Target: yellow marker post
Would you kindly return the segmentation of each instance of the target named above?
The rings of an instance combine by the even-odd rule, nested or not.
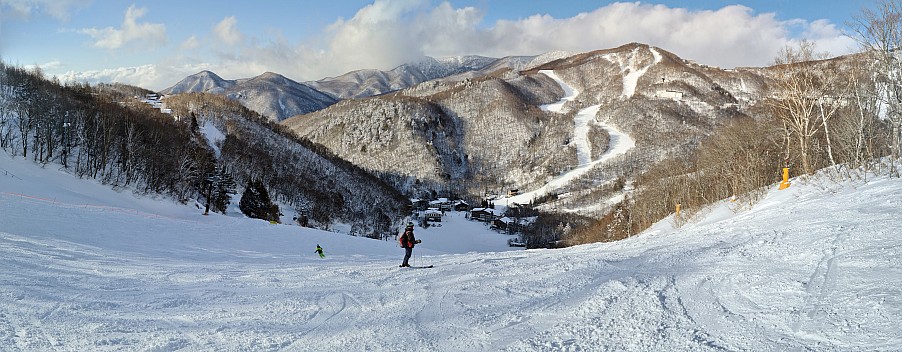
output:
[[[787,188],[790,186],[790,182],[788,181],[789,177],[789,168],[783,168],[783,181],[780,183],[779,190],[782,190]]]
[[[682,204],[678,203],[676,205],[675,215],[678,216],[680,215],[681,205]]]

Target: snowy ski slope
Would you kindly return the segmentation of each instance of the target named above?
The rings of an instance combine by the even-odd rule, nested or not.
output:
[[[587,245],[558,250],[526,250],[495,252],[489,244],[468,252],[454,243],[472,243],[493,233],[474,233],[469,221],[449,221],[432,240],[452,250],[425,246],[416,249],[416,264],[435,264],[433,269],[398,269],[403,250],[390,243],[230,216],[201,216],[199,209],[111,190],[90,181],[74,179],[51,166],[43,168],[0,152],[0,328],[0,345],[4,351],[223,351],[594,351],[819,350],[901,350],[902,340],[898,324],[902,314],[902,202],[902,180],[873,177],[867,182],[796,181],[787,191],[772,191],[751,209],[734,212],[730,201],[717,205],[677,231],[668,218],[641,235],[615,243]],[[313,252],[316,244],[322,245],[328,258],[322,260]]]

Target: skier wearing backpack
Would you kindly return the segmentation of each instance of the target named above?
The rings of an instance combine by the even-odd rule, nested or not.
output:
[[[402,264],[398,267],[410,267],[408,262],[412,254],[412,250],[416,244],[421,243],[421,241],[416,239],[414,235],[414,225],[411,221],[406,227],[404,231],[399,238],[400,246],[405,249],[405,255]]]

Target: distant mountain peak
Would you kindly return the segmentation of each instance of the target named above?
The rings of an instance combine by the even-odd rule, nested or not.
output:
[[[218,93],[235,85],[235,81],[226,80],[211,71],[204,70],[189,76],[172,86],[159,92],[166,95],[194,92],[201,92]]]
[[[222,78],[213,72],[208,70],[203,70],[191,76],[197,76],[202,77],[204,76],[218,79],[222,79]]]
[[[533,57],[529,56],[517,57],[508,57],[500,59],[476,55],[459,56],[436,58],[424,56],[410,63],[403,64],[387,71],[371,69],[356,70],[337,77],[324,78],[318,81],[298,82],[278,73],[268,71],[254,77],[234,80],[224,80],[213,72],[205,70],[187,77],[175,85],[160,92],[164,94],[176,94],[194,92],[202,92],[226,95],[241,102],[247,107],[274,120],[281,120],[288,117],[321,109],[334,103],[339,99],[365,97],[383,94],[407,88],[426,81],[454,76],[459,77],[473,77],[488,74],[502,68],[521,70]]]
[[[268,71],[267,71],[255,77],[255,78],[266,79],[271,79],[276,78],[283,79],[287,79],[286,77],[280,74],[274,72]]]

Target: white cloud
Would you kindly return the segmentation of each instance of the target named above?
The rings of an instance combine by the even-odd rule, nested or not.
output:
[[[284,40],[249,40],[244,42],[244,46],[225,52],[220,52],[216,72],[224,77],[240,78],[256,75],[266,71],[277,72],[298,80],[310,80],[366,68],[389,69],[406,62],[421,58],[437,48],[446,51],[460,50],[458,38],[464,32],[475,38],[479,33],[475,30],[482,17],[481,11],[471,7],[456,9],[446,3],[430,9],[427,1],[417,0],[377,1],[361,9],[350,19],[339,19],[328,27],[322,37],[323,45],[315,46],[311,43],[290,43]],[[219,23],[214,31],[218,36],[228,28],[234,28],[235,19]],[[438,37],[425,41],[429,36],[423,32],[434,32]],[[442,43],[447,40],[454,47],[445,47]]]
[[[362,11],[353,19],[336,25],[332,55],[343,56],[351,54],[346,48],[365,49],[366,56],[392,61],[398,53],[408,53],[408,59],[422,55],[439,56],[477,54],[497,57],[511,55],[533,55],[555,50],[579,52],[615,47],[630,42],[639,42],[655,45],[674,52],[686,58],[726,67],[764,65],[770,62],[779,49],[794,40],[791,36],[790,27],[803,26],[802,35],[839,53],[848,52],[849,48],[839,48],[839,44],[850,42],[836,28],[825,21],[808,22],[789,21],[781,22],[771,13],[755,14],[752,9],[739,5],[727,6],[717,10],[695,11],[636,2],[632,3],[616,3],[568,18],[559,19],[546,15],[537,15],[518,20],[500,20],[489,28],[480,28],[481,12],[472,8],[454,8],[445,2],[427,12],[411,16],[402,14],[393,19],[384,19],[376,26],[372,21],[356,20],[368,14]],[[395,32],[403,34],[393,39],[383,34]],[[352,46],[345,43],[359,43]]]
[[[156,46],[166,42],[166,29],[164,24],[138,23],[138,19],[144,16],[146,12],[146,8],[137,8],[133,5],[127,9],[123,23],[121,28],[115,28],[109,27],[101,29],[93,28],[82,29],[79,32],[86,34],[95,39],[93,46],[101,48],[113,49],[117,49],[131,42],[138,41],[142,42],[146,46]]]
[[[69,19],[72,8],[84,6],[91,1],[87,0],[0,0],[0,20],[15,19],[25,20],[30,18],[36,14],[45,14],[50,16],[59,20],[67,20]]]
[[[853,39],[843,34],[842,30],[838,29],[835,24],[825,20],[816,20],[804,26],[805,31],[801,36],[817,44],[817,50],[826,52],[832,55],[842,55],[857,50],[859,43]]]
[[[751,8],[739,5],[727,6],[716,10],[698,11],[639,3],[615,3],[568,18],[555,18],[548,15],[536,15],[516,20],[500,20],[487,26],[483,23],[484,13],[475,7],[456,8],[445,1],[433,7],[427,0],[378,0],[361,9],[351,19],[339,19],[328,27],[321,39],[323,44],[307,43],[294,44],[284,41],[245,40],[235,27],[236,19],[230,16],[218,24],[214,31],[224,43],[242,45],[227,52],[221,52],[216,70],[224,76],[239,78],[272,71],[300,80],[318,79],[364,68],[389,69],[425,56],[449,56],[473,54],[497,57],[512,55],[534,55],[556,50],[579,52],[610,48],[631,42],[638,42],[655,45],[688,59],[723,67],[768,65],[780,48],[804,38],[817,43],[820,49],[836,54],[848,53],[854,45],[829,21],[779,20],[771,13],[755,13]]]
[[[62,82],[83,82],[94,84],[105,82],[119,82],[154,90],[161,90],[174,84],[187,76],[203,70],[210,70],[213,66],[207,63],[199,63],[195,64],[185,64],[176,66],[161,64],[150,64],[133,67],[123,67],[101,70],[79,71],[69,71],[57,76]]]
[[[196,36],[192,36],[188,38],[180,44],[180,48],[183,49],[188,50],[195,49],[199,47],[200,47],[200,43]]]
[[[578,52],[614,47],[630,42],[638,42],[656,45],[690,59],[726,67],[767,65],[782,47],[798,39],[791,36],[792,28],[801,27],[801,36],[820,44],[822,48],[836,54],[848,53],[850,41],[833,24],[823,20],[810,22],[794,20],[780,21],[771,13],[755,14],[751,8],[739,5],[727,6],[717,10],[697,11],[639,3],[615,3],[568,18],[559,19],[546,15],[537,15],[518,20],[500,20],[488,28],[481,28],[482,12],[472,7],[455,8],[446,2],[425,11],[419,2],[407,1],[400,3],[387,1],[376,3],[359,11],[351,20],[335,22],[332,27],[333,35],[329,54],[338,58],[355,56],[368,58],[381,67],[389,67],[423,55],[438,56],[477,54],[497,57],[511,55],[533,55],[555,50]]]
[[[241,43],[243,40],[243,36],[236,26],[238,20],[233,16],[225,18],[216,25],[214,26],[213,31],[217,38],[222,42],[228,45],[233,45]]]
[[[383,67],[399,63],[414,57],[419,57],[423,55],[422,47],[415,33],[406,25],[401,23],[406,13],[419,6],[418,1],[409,0],[405,1],[378,1],[359,10],[355,16],[349,20],[340,20],[330,26],[332,36],[328,48],[330,60],[333,64],[361,68]]]
[[[567,18],[557,18],[547,15],[536,15],[516,20],[500,20],[494,23],[483,23],[484,13],[476,7],[456,8],[445,1],[433,7],[428,0],[378,0],[358,11],[352,18],[336,20],[313,42],[292,42],[284,38],[248,38],[237,29],[237,17],[226,17],[211,29],[217,41],[204,43],[193,36],[181,44],[183,48],[213,49],[214,57],[177,59],[198,63],[227,79],[252,77],[267,71],[277,72],[298,81],[313,80],[366,68],[387,69],[421,58],[425,55],[437,57],[474,54],[498,57],[513,55],[535,55],[551,51],[582,52],[615,47],[630,42],[639,42],[658,46],[687,59],[723,67],[768,65],[783,46],[807,39],[816,43],[819,50],[839,55],[852,51],[855,44],[829,21],[780,20],[772,13],[756,13],[749,7],[734,5],[714,10],[698,11],[637,2],[612,4]],[[155,80],[134,76],[128,83],[157,82],[147,88],[162,89],[197,71],[181,73],[189,67],[172,59],[159,66]],[[227,44],[228,48],[215,49],[217,43]]]
[[[120,82],[143,87],[149,87],[154,86],[155,80],[159,77],[156,65],[150,64],[136,67],[127,67],[99,70],[83,71],[79,72],[73,71],[69,71],[57,77],[64,82],[86,82],[92,84],[103,82]]]
[[[61,61],[57,60],[53,60],[42,64],[34,65],[25,65],[24,67],[27,69],[31,69],[35,67],[35,66],[39,67],[42,71],[51,71],[59,69],[63,67],[63,63]]]

